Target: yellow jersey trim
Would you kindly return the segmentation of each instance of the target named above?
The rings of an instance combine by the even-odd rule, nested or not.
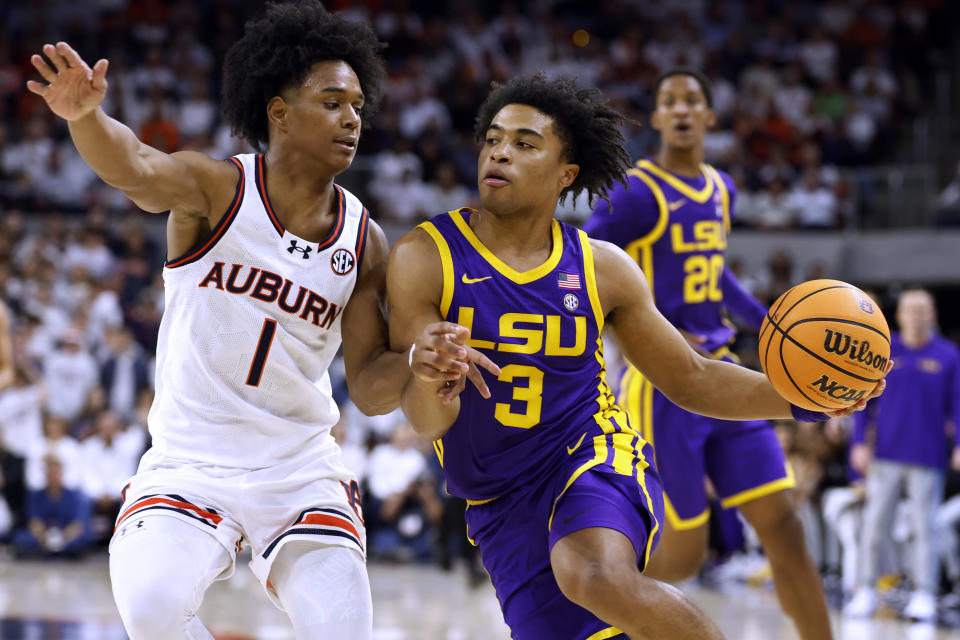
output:
[[[527,284],[543,277],[554,270],[558,264],[562,255],[563,243],[561,231],[559,223],[556,219],[552,220],[552,247],[551,254],[544,263],[530,270],[523,272],[519,272],[502,261],[481,242],[459,211],[448,212],[454,223],[473,248],[496,270],[503,275],[518,284]]]
[[[709,165],[705,165],[708,172],[715,182],[721,197],[721,199],[724,227],[725,232],[729,234],[731,230],[730,197],[726,185],[715,168]]]
[[[664,492],[664,502],[665,512],[668,521],[672,529],[677,530],[688,530],[698,528],[705,525],[708,521],[710,516],[710,510],[708,506],[702,513],[692,518],[681,518],[673,506],[668,496]]]
[[[785,477],[758,486],[730,496],[721,500],[721,505],[725,508],[735,507],[747,503],[774,493],[795,487],[795,477],[791,465],[787,462],[785,465]]]
[[[492,498],[481,500],[476,500],[466,499],[467,506],[477,506],[485,504],[492,502],[500,496]]]
[[[607,640],[616,636],[625,633],[617,628],[612,626],[605,629],[603,629],[585,638],[584,640]]]
[[[699,204],[705,203],[713,193],[714,189],[714,185],[708,174],[708,170],[707,165],[701,164],[700,169],[701,174],[705,179],[705,183],[704,187],[698,190],[694,189],[679,179],[673,174],[661,168],[651,161],[645,159],[637,162],[637,167],[648,171],[661,179],[667,183],[681,194]]]
[[[651,295],[654,295],[654,277],[653,244],[657,242],[668,227],[669,217],[669,210],[666,197],[661,188],[647,173],[638,169],[630,169],[627,173],[639,178],[647,185],[658,204],[659,216],[655,227],[646,235],[629,243],[624,249],[641,267],[651,289]]]
[[[441,258],[443,277],[443,290],[440,303],[440,311],[443,318],[447,319],[454,292],[455,282],[453,261],[449,247],[445,239],[432,222],[422,222],[419,227],[428,233],[435,243]]]
[[[601,307],[596,278],[594,256],[590,240],[586,233],[582,230],[577,230],[583,253],[583,260],[588,296],[593,309],[598,331],[598,335],[601,334],[604,326],[604,315]]]

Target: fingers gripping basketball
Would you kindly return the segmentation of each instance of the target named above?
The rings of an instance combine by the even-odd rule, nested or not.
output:
[[[795,286],[782,295],[771,307],[761,327],[759,346],[760,361],[770,382],[781,395],[795,405],[815,411],[828,411],[846,408],[870,394],[885,374],[890,355],[890,337],[888,325],[878,305],[858,288],[838,280],[813,280]]]

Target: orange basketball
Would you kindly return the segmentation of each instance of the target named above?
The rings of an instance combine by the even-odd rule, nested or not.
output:
[[[884,376],[890,355],[890,337],[888,325],[878,305],[859,289],[842,281],[822,279],[805,282],[788,290],[771,307],[762,325],[759,337],[759,357],[765,374],[778,393],[793,404],[813,411],[831,411],[846,408],[871,393]]]

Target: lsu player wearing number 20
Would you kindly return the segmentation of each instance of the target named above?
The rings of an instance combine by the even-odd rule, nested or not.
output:
[[[241,544],[252,547],[251,567],[272,600],[290,617],[297,639],[335,638],[372,639],[371,595],[365,565],[365,534],[357,481],[341,463],[339,450],[329,431],[339,418],[326,368],[342,343],[352,400],[367,414],[394,410],[410,373],[407,354],[390,353],[380,305],[387,251],[385,236],[356,197],[334,183],[335,176],[350,167],[361,132],[361,116],[376,97],[384,72],[377,39],[370,26],[327,13],[318,2],[307,0],[286,5],[268,5],[263,16],[248,22],[244,36],[227,52],[224,73],[224,114],[231,127],[263,153],[245,154],[221,161],[196,152],[164,153],[141,143],[127,127],[107,116],[100,107],[107,90],[106,59],[90,68],[68,44],[46,45],[31,61],[46,83],[30,81],[27,88],[44,98],[51,110],[68,121],[72,139],[83,158],[106,182],[120,189],[143,210],[169,213],[164,278],[166,307],[159,333],[156,398],[148,420],[153,443],[127,487],[110,548],[110,580],[121,617],[132,640],[212,639],[196,613],[210,583],[230,576]],[[433,347],[412,352],[414,370],[439,380],[460,379],[471,350],[447,340],[449,324],[426,327],[418,341]]]
[[[715,121],[708,82],[696,71],[679,69],[665,73],[655,85],[656,106],[650,122],[662,137],[657,157],[638,161],[629,172],[627,187],[614,189],[609,204],[601,202],[583,228],[592,237],[620,245],[642,267],[659,310],[699,352],[712,359],[735,361],[727,345],[733,340],[734,330],[723,314],[726,308],[758,330],[767,310],[745,291],[723,262],[736,193],[731,177],[703,163],[705,134]],[[619,398],[636,427],[653,446],[665,493],[666,520],[659,549],[651,559],[648,575],[671,581],[695,576],[707,552],[709,507],[703,476],[709,476],[725,507],[739,507],[756,530],[770,560],[779,598],[804,640],[826,640],[832,637],[820,576],[805,546],[803,530],[788,490],[795,484],[771,423],[764,421],[733,422],[694,414],[675,403],[646,376],[629,366],[621,381]]]
[[[479,210],[462,209],[438,216],[403,237],[392,250],[387,271],[391,345],[398,350],[409,346],[427,324],[445,319],[470,329],[468,343],[502,367],[498,378],[489,382],[493,398],[485,400],[469,386],[449,402],[436,396],[441,384],[413,375],[403,391],[402,406],[417,432],[434,440],[450,493],[467,499],[468,535],[479,547],[514,640],[600,640],[628,638],[713,639],[722,637],[715,625],[676,589],[642,574],[664,523],[661,485],[651,449],[618,406],[606,380],[601,335],[604,325],[611,327],[625,355],[672,399],[687,409],[727,419],[790,417],[793,410],[762,375],[732,364],[699,356],[656,308],[640,267],[621,249],[553,219],[559,197],[584,191],[602,197],[630,166],[620,130],[621,116],[602,102],[597,91],[577,89],[571,80],[522,76],[492,90],[477,117]]]

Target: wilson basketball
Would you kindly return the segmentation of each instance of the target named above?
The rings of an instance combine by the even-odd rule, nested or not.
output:
[[[870,394],[884,377],[890,354],[890,335],[888,325],[878,305],[859,289],[842,281],[822,279],[805,282],[788,290],[772,305],[762,325],[759,337],[759,356],[765,374],[778,393],[793,404],[813,411],[832,411],[848,407]]]

